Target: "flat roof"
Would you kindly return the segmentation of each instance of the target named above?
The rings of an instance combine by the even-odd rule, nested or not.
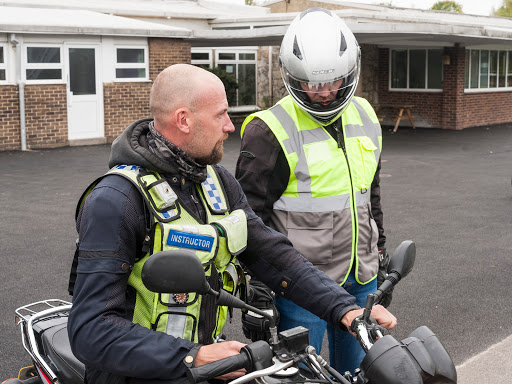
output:
[[[254,46],[279,45],[288,25],[298,13],[271,13],[269,8],[222,3],[211,0],[47,0],[42,4],[41,0],[0,0],[0,32],[137,36],[180,37],[188,39],[192,46]],[[322,1],[342,7],[334,12],[344,19],[361,44],[376,44],[382,47],[393,46],[411,47],[420,46],[450,46],[458,43],[467,46],[512,46],[512,18],[472,15],[449,12],[406,8],[331,0]],[[179,27],[173,25],[173,19],[180,20]],[[193,24],[194,20],[204,20],[203,24]]]
[[[461,14],[449,12],[389,7],[371,5],[366,9],[350,9],[334,10],[347,24],[361,44],[369,43],[384,46],[388,45],[415,46],[419,43],[423,45],[452,45],[458,43],[466,45],[488,45],[492,44],[505,45],[512,45],[512,22],[510,18]],[[244,41],[252,42],[256,45],[262,45],[279,44],[289,24],[299,12],[293,13],[273,13],[262,16],[243,16],[234,18],[230,17],[219,18],[209,23],[214,30],[193,30],[194,45],[214,45],[214,40],[230,40],[230,45],[242,45]],[[233,30],[233,28],[252,28],[248,29]],[[222,28],[231,28],[226,31]]]
[[[6,6],[0,6],[0,32],[15,33],[68,34],[106,35],[123,36],[144,36],[167,37],[187,37],[191,35],[191,30],[183,28],[142,21],[131,18],[122,17],[84,10],[34,8],[26,8]]]
[[[211,20],[220,17],[232,16],[246,14],[265,14],[270,13],[270,9],[257,6],[249,6],[240,4],[217,2],[214,0],[44,0],[44,3],[40,0],[0,0],[0,6],[10,6],[44,8],[85,10],[122,16],[136,17],[175,18],[198,19]]]

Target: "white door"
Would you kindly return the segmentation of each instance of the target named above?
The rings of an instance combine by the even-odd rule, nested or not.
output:
[[[88,139],[104,137],[103,114],[103,96],[102,83],[100,78],[99,53],[99,45],[67,45],[66,49],[68,76],[67,86],[68,98],[68,139],[72,140],[79,139]]]

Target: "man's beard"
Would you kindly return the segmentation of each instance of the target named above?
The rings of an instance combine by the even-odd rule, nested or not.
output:
[[[196,162],[201,165],[212,165],[217,164],[222,160],[223,156],[223,146],[222,141],[219,141],[215,146],[212,151],[209,155],[203,157],[199,157],[195,159]]]

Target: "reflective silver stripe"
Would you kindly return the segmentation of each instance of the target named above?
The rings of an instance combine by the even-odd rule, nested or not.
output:
[[[332,137],[321,127],[310,130],[299,131],[291,117],[282,106],[278,104],[270,109],[281,124],[289,138],[282,142],[288,154],[297,153],[298,161],[294,171],[297,181],[297,191],[300,197],[294,197],[282,196],[273,204],[273,209],[300,212],[319,212],[343,210],[349,208],[350,200],[350,194],[344,194],[335,196],[321,197],[313,198],[311,190],[311,179],[304,149],[304,144],[325,141]],[[356,192],[356,205],[359,206],[369,203],[369,189],[366,193]],[[361,131],[362,127],[359,125],[347,125],[351,131],[352,137],[361,136]],[[371,125],[375,125],[363,109],[357,104],[363,122]],[[374,133],[373,137],[378,138],[378,134],[375,129],[371,129]],[[378,140],[375,147],[379,148]]]
[[[300,195],[301,200],[305,201],[312,198],[311,191],[311,179],[304,149],[304,144],[308,144],[328,140],[330,136],[322,127],[310,130],[303,131],[299,131],[290,115],[285,110],[282,106],[278,104],[270,109],[282,126],[289,138],[282,142],[288,154],[297,153],[298,161],[294,173],[297,180],[297,190]],[[282,209],[288,206],[287,201],[281,201],[283,197],[274,204],[274,209]],[[313,201],[316,205],[317,200]],[[309,203],[313,203],[312,199]],[[320,209],[322,212],[324,209]],[[304,202],[303,204],[308,204]]]
[[[339,211],[350,208],[350,194],[345,194],[334,196],[313,198],[311,195],[307,196],[305,194],[301,194],[299,198],[296,197],[282,196],[279,200],[274,203],[273,209],[294,212],[322,212]],[[363,206],[369,203],[370,199],[370,189],[362,191],[356,191],[355,196],[356,206]]]
[[[236,287],[238,284],[239,283],[238,278],[238,273],[237,273],[235,265],[231,264],[228,264],[225,271],[226,272],[230,275],[234,283],[234,287]]]
[[[370,201],[370,197],[371,193],[369,188],[362,191],[357,191],[355,194],[356,206],[363,206],[369,203]]]
[[[188,307],[168,307],[169,310],[175,312],[183,313],[183,315],[177,314],[169,314],[168,317],[166,329],[166,333],[175,337],[180,338],[184,338],[185,327],[187,318],[186,312]],[[169,297],[169,303],[175,303],[175,301],[171,294]]]
[[[377,148],[378,149],[374,151],[375,155],[377,164],[380,157],[380,153],[379,136],[381,136],[381,128],[379,123],[373,122],[368,114],[355,97],[352,101],[358,112],[361,117],[362,125],[358,125],[350,124],[345,125],[345,134],[346,138],[350,138],[360,136],[365,136],[369,137]]]
[[[294,212],[321,212],[340,211],[349,208],[350,204],[350,194],[345,194],[334,196],[313,198],[311,195],[301,194],[299,198],[295,197],[283,196],[274,203],[273,209]]]

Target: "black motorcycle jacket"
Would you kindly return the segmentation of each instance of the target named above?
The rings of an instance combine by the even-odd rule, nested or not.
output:
[[[69,318],[68,331],[73,352],[86,366],[87,377],[90,384],[158,380],[167,381],[183,377],[187,371],[182,358],[198,350],[199,345],[132,323],[135,298],[127,283],[131,268],[143,254],[143,245],[147,230],[147,213],[141,196],[133,184],[120,176],[110,175],[102,179],[88,196],[80,210],[76,223],[79,236],[78,264],[72,311]],[[353,297],[313,266],[293,248],[285,236],[265,226],[259,217],[252,211],[240,186],[233,176],[222,166],[216,164],[215,168],[221,180],[231,210],[242,209],[247,214],[248,230],[247,249],[237,257],[259,278],[278,294],[297,303],[333,325],[341,326],[340,319],[350,310],[358,308]],[[180,170],[177,164],[159,157],[148,148],[149,118],[131,124],[113,144],[109,167],[124,164],[137,165],[160,172],[166,179],[184,206],[201,220],[205,217],[204,207],[194,194],[197,190],[192,180]]]

